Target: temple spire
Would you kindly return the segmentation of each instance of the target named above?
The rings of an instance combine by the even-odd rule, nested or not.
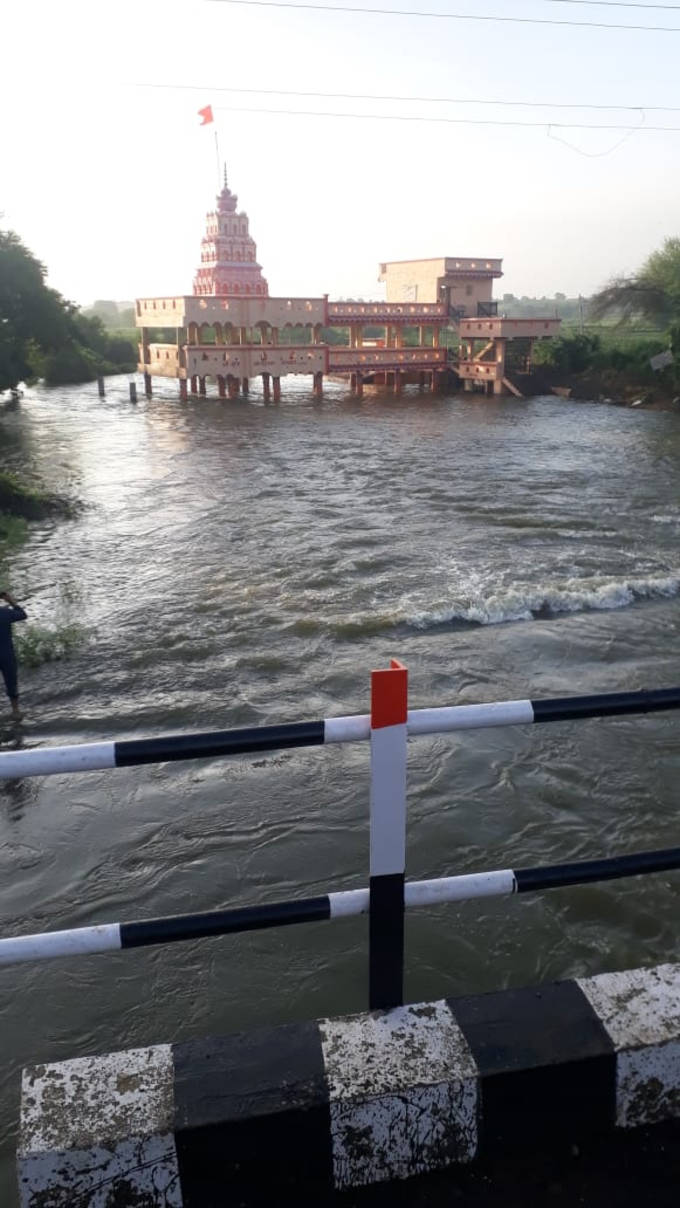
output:
[[[194,294],[214,296],[268,297],[268,285],[256,258],[256,245],[249,232],[249,223],[247,213],[238,210],[238,197],[229,189],[227,181],[227,167],[224,163],[217,179],[223,178],[223,186],[216,199],[216,208],[207,214],[205,233],[201,243],[201,259],[194,278]]]

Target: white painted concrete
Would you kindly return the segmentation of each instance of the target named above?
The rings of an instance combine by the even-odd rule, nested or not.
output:
[[[170,1044],[30,1067],[23,1071],[21,1129],[18,1151],[19,1155],[50,1150],[80,1148],[126,1138],[164,1134],[172,1131],[174,1103],[172,1050]]]
[[[680,965],[662,965],[654,968],[607,974],[577,980],[607,1031],[617,1052],[616,1095],[617,1125],[625,1128],[654,1123],[680,1115]]]
[[[334,1184],[338,1188],[409,1176],[474,1158],[478,1143],[478,1077],[476,1065],[463,1035],[445,1002],[400,1008],[387,1012],[320,1021],[320,1032],[330,1099]]]
[[[86,1204],[91,1208],[111,1208],[113,1192],[124,1186],[128,1196],[125,1203],[183,1208],[174,1136],[174,1072],[171,1046],[165,1045],[38,1066],[24,1071],[22,1082],[21,1131],[17,1155],[21,1208],[42,1208],[46,1204]]]
[[[114,1208],[122,1202],[117,1196],[124,1194],[126,1208],[183,1208],[183,1203],[174,1136],[170,1134],[117,1142],[111,1147],[94,1146],[85,1150],[58,1151],[28,1155],[18,1160],[20,1207],[25,1208],[86,1208]]]

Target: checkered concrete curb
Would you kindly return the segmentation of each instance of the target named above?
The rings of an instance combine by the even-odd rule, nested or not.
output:
[[[651,1125],[680,1115],[680,965],[665,966],[345,1017],[33,1067],[23,1073],[18,1173],[22,1208],[122,1208],[196,1208],[215,1203],[245,1205],[284,1198],[294,1188],[318,1194],[419,1174],[554,1142],[578,1140],[610,1129]]]

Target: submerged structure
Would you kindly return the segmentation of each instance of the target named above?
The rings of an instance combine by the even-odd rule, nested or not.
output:
[[[191,394],[205,395],[212,382],[221,398],[248,394],[251,378],[261,377],[265,401],[280,400],[281,378],[290,374],[311,374],[315,394],[321,395],[326,374],[346,379],[352,392],[361,396],[365,384],[399,391],[409,382],[434,391],[442,384],[495,394],[522,393],[509,377],[506,364],[508,343],[521,340],[521,357],[528,368],[534,341],[557,334],[560,319],[506,319],[492,296],[494,280],[503,276],[501,259],[454,257],[382,263],[379,279],[386,284],[386,300],[329,302],[328,297],[270,297],[245,212],[237,210],[238,198],[229,188],[225,169],[224,184],[208,217],[192,294],[136,300],[136,323],[141,335],[139,369],[144,375],[146,393],[151,394],[153,376],[178,378],[181,399]],[[166,338],[158,342],[159,328]]]

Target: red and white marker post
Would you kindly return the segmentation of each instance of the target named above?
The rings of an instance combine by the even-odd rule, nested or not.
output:
[[[371,735],[369,971],[369,1006],[371,1010],[388,1009],[403,1004],[404,934],[404,878],[405,874],[408,671],[399,661],[391,660],[390,670],[371,672]]]

